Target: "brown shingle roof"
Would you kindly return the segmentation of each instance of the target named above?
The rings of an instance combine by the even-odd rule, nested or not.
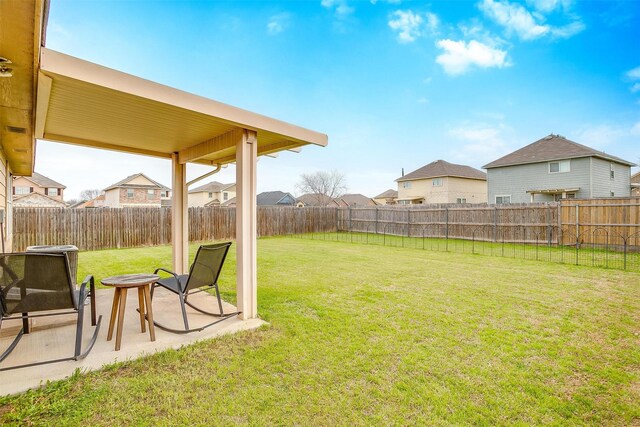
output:
[[[329,206],[333,201],[333,199],[323,194],[314,194],[308,193],[298,197],[297,200],[303,203],[308,206]]]
[[[123,187],[148,188],[159,188],[166,191],[171,189],[151,179],[143,173],[138,173],[129,176],[119,182],[115,183],[104,189],[106,191],[114,188]],[[126,184],[130,181],[139,176],[142,176],[154,184],[152,185]]]
[[[577,143],[569,140],[559,135],[551,134],[539,140],[492,162],[484,166],[485,169],[507,166],[526,164],[565,159],[587,157],[597,157],[623,164],[633,166],[633,163]]]
[[[211,182],[203,185],[192,189],[188,193],[209,192],[218,192],[223,191],[235,185],[235,183],[228,184],[224,184],[216,181]]]
[[[349,206],[373,206],[377,205],[374,200],[365,196],[361,194],[346,194],[336,198],[336,199],[340,205]]]
[[[397,198],[398,196],[398,192],[397,190],[389,189],[382,193],[372,198],[375,198],[373,199],[390,198]]]
[[[486,173],[465,165],[452,164],[443,160],[437,160],[395,180],[398,182],[411,180],[432,178],[439,177],[454,177],[467,178],[481,180],[486,180]]]
[[[25,177],[41,187],[48,188],[60,188],[64,189],[67,188],[63,185],[45,176],[35,172],[34,171],[31,177]]]

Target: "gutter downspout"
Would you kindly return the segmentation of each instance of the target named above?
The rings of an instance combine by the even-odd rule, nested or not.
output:
[[[187,188],[191,185],[201,180],[213,175],[217,173],[221,170],[222,166],[221,164],[217,164],[215,169],[192,180],[187,182],[186,184]]]

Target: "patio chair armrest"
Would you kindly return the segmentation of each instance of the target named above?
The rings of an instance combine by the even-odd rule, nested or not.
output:
[[[79,303],[83,303],[86,298],[89,294],[91,295],[95,295],[95,281],[93,275],[87,275],[83,281],[80,286],[79,293]],[[88,294],[86,288],[89,284],[89,292]]]
[[[154,272],[154,274],[158,274],[159,271],[162,271],[167,273],[171,275],[176,279],[177,283],[180,283],[179,278],[177,274],[167,269],[163,268],[157,268]]]

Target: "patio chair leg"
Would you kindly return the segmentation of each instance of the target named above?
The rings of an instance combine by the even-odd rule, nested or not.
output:
[[[189,328],[186,310],[185,300],[183,294],[179,293],[178,295],[180,300],[180,304],[182,312],[183,319],[185,327],[185,330],[189,330]]]
[[[217,284],[214,284],[214,286],[218,302],[220,314],[222,317],[224,314],[223,309],[222,302],[218,286]]]
[[[29,334],[30,332],[29,324],[28,313],[22,313],[23,318],[22,316],[23,328],[24,334]]]
[[[84,302],[81,298],[78,307],[78,319],[76,327],[76,335],[74,357],[76,360],[81,353],[82,339],[83,326],[84,320]]]
[[[97,321],[96,318],[96,303],[95,282],[93,276],[91,276],[90,283],[90,293],[91,315],[91,322],[92,326],[96,326]]]
[[[2,362],[5,358],[9,356],[9,355],[14,349],[22,337],[24,333],[25,332],[22,328],[16,337],[15,337],[13,341],[9,346],[0,356],[0,362]]]

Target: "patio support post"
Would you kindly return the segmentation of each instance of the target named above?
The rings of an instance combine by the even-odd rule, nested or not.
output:
[[[257,163],[257,135],[255,131],[245,130],[237,141],[236,152],[236,216],[237,286],[237,308],[241,319],[249,319],[257,317],[257,209],[256,205]]]
[[[173,271],[179,274],[185,274],[188,270],[188,214],[186,176],[186,164],[180,163],[178,153],[172,153],[172,243],[173,265]]]

